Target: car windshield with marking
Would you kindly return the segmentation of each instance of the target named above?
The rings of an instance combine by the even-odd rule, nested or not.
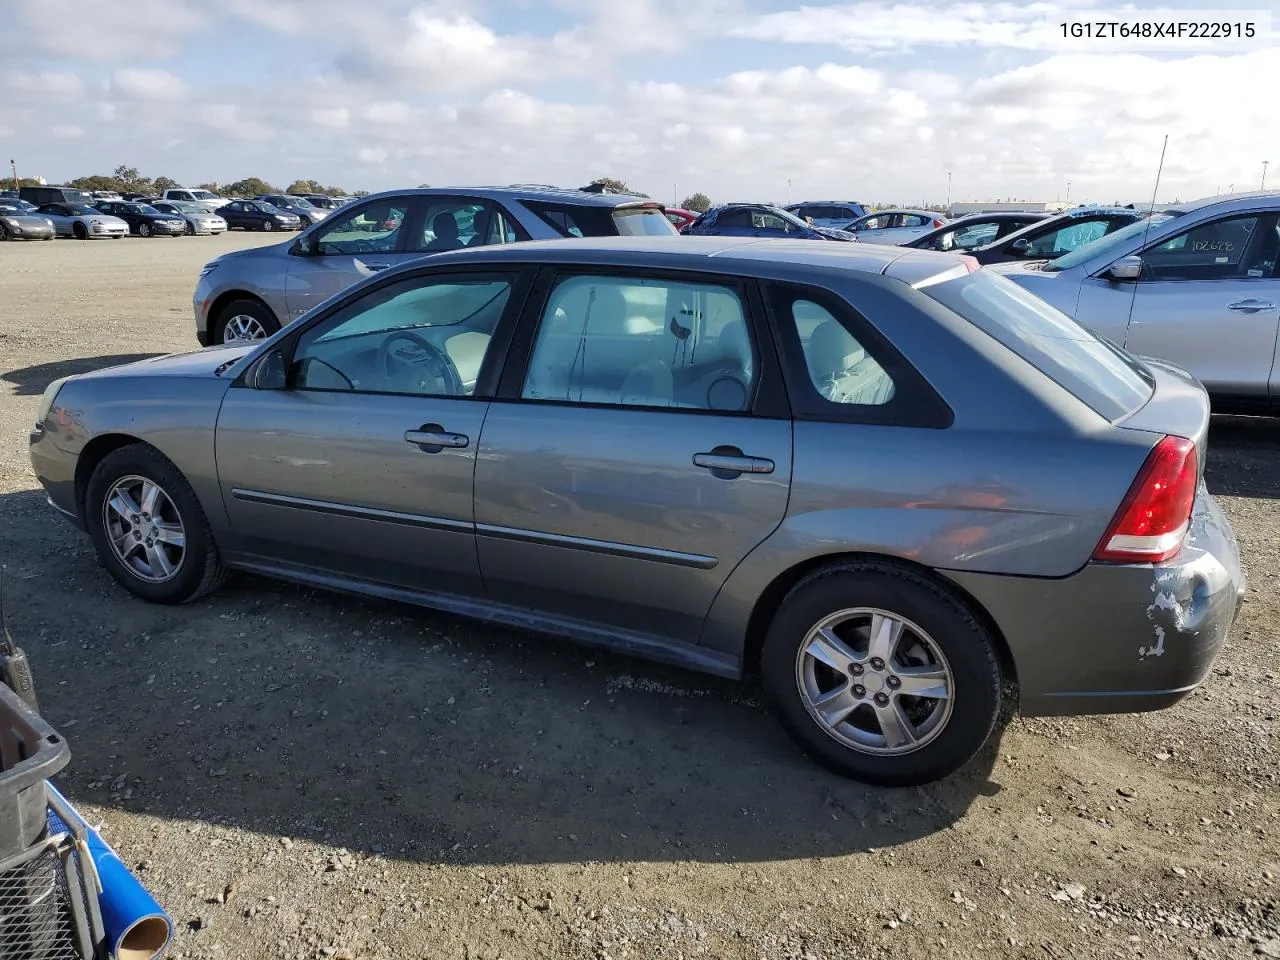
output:
[[[948,280],[948,273],[915,285],[917,289],[968,321],[1040,371],[1100,415],[1113,422],[1146,404],[1154,389],[1153,379],[1136,359],[1008,279],[985,269]]]
[[[564,237],[632,236],[647,235],[678,235],[678,230],[669,222],[660,204],[621,205],[613,208],[601,205],[576,204],[534,200],[522,200],[525,206]]]
[[[1098,238],[1042,266],[1043,272],[1057,272],[1071,268],[1085,262],[1102,253],[1169,220],[1181,215],[1179,212],[1169,211],[1156,214],[1136,221],[1114,232]]]

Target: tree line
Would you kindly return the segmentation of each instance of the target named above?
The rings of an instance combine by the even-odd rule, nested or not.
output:
[[[166,176],[150,177],[142,175],[138,169],[125,165],[119,165],[108,175],[81,176],[67,182],[67,186],[92,191],[109,191],[157,195],[167,190],[182,187],[180,182]],[[325,185],[316,180],[298,179],[282,190],[262,178],[249,177],[226,184],[213,182],[196,184],[194,188],[208,190],[223,196],[248,198],[263,194],[321,194],[329,196],[365,196],[369,191],[349,192],[339,186]]]

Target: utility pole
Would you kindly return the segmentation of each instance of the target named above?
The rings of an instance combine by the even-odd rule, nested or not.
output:
[[[952,184],[952,171],[948,170],[947,173],[947,188],[945,208],[949,214],[951,206]]]
[[[792,181],[789,177],[786,182],[787,184],[787,204],[789,207],[792,203]]]
[[[1069,200],[1071,184],[1070,179],[1066,183],[1066,194],[1064,198],[1064,204],[1069,204]]]
[[[17,191],[20,189],[19,184],[19,180],[16,169],[16,162],[11,158],[11,168],[14,190]]]
[[[1264,190],[1267,170],[1270,161],[1264,160],[1262,163],[1262,173],[1260,190]]]

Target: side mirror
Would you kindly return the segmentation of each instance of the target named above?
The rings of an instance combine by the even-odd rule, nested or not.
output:
[[[265,355],[254,365],[247,378],[248,384],[255,389],[262,390],[284,390],[287,385],[287,373],[283,351],[275,348]]]
[[[1010,251],[1017,254],[1026,256],[1030,251],[1031,247],[1030,241],[1026,238],[1020,238],[1010,245]]]
[[[1144,262],[1140,256],[1132,255],[1119,259],[1108,268],[1106,274],[1111,280],[1126,281],[1131,281],[1139,279],[1144,267]]]
[[[291,248],[290,253],[297,256],[301,256],[305,257],[314,255],[316,250],[314,239],[309,235],[302,235],[297,238]]]

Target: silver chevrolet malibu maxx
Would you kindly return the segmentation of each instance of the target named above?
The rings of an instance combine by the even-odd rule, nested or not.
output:
[[[1202,386],[1175,366],[1136,360],[969,258],[892,247],[731,238],[633,237],[523,243],[443,253],[391,268],[352,286],[264,341],[139,362],[57,381],[47,388],[30,442],[34,467],[54,506],[88,531],[109,573],[138,596],[161,603],[191,602],[216,587],[231,568],[426,605],[598,644],[731,677],[758,668],[785,724],[810,754],[842,772],[874,783],[919,784],[950,774],[982,748],[1002,715],[1143,711],[1172,705],[1203,679],[1234,621],[1244,587],[1233,533],[1202,481],[1209,404]]]

